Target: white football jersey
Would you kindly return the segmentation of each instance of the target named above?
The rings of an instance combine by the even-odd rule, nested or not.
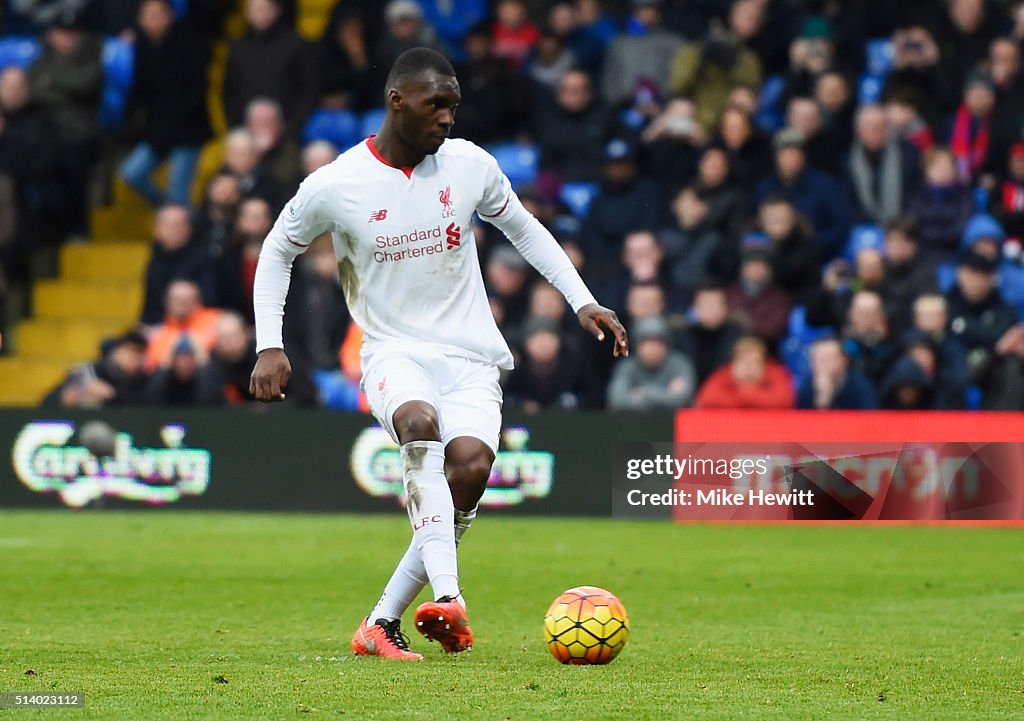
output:
[[[323,232],[330,232],[350,313],[365,334],[364,355],[380,342],[430,343],[449,353],[485,361],[506,368],[512,367],[512,356],[490,312],[471,225],[474,212],[498,225],[503,214],[522,207],[493,157],[469,141],[451,139],[413,168],[395,168],[379,155],[370,138],[345,152],[334,161],[311,174],[279,216],[267,242],[288,242],[294,256]],[[573,270],[571,284],[561,278],[567,259],[557,261],[558,273],[541,268],[560,288],[570,287],[574,307],[594,300]],[[280,329],[262,328],[258,311],[258,348],[275,346]],[[545,260],[549,260],[551,248],[544,246]],[[517,243],[528,259],[533,255]]]

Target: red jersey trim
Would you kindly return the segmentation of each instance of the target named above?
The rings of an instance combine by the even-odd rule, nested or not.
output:
[[[373,142],[374,135],[372,135],[366,139],[366,145],[373,156],[381,163],[389,167],[401,170],[405,174],[407,178],[411,178],[415,166],[408,166],[402,167],[396,166],[391,163],[380,154]]]
[[[507,198],[504,205],[502,207],[497,213],[490,215],[480,213],[481,217],[488,218],[494,218],[499,216],[507,209],[509,202],[510,198]]]

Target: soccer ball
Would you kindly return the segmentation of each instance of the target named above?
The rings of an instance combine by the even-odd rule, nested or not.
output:
[[[544,620],[544,636],[549,649],[555,659],[564,664],[607,664],[615,658],[625,645],[629,635],[630,625],[626,610],[616,596],[601,588],[590,586],[579,586],[568,590],[558,596],[550,606]]]

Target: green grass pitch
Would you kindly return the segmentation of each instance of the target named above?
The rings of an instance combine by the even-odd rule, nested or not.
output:
[[[1019,528],[683,525],[586,520],[494,518],[483,512],[459,552],[477,645],[473,652],[451,659],[413,633],[413,646],[428,657],[417,665],[353,658],[348,645],[355,626],[375,599],[408,539],[408,524],[398,509],[393,516],[275,515],[162,512],[0,512],[0,691],[85,692],[85,709],[0,711],[0,718],[137,720],[252,719],[540,720],[661,719],[1024,719],[1024,542]],[[632,616],[632,638],[619,658],[607,667],[559,666],[541,641],[546,606],[561,591],[578,584],[602,585],[619,595]]]

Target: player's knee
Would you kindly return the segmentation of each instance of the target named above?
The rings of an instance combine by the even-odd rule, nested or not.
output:
[[[440,441],[440,435],[439,423],[435,410],[428,404],[420,402],[411,402],[402,405],[395,413],[393,420],[396,431],[402,444],[414,441]]]
[[[485,490],[490,473],[493,460],[489,453],[481,452],[467,457],[461,458],[446,464],[446,474],[452,494],[455,507],[464,510],[469,510],[475,507]]]

